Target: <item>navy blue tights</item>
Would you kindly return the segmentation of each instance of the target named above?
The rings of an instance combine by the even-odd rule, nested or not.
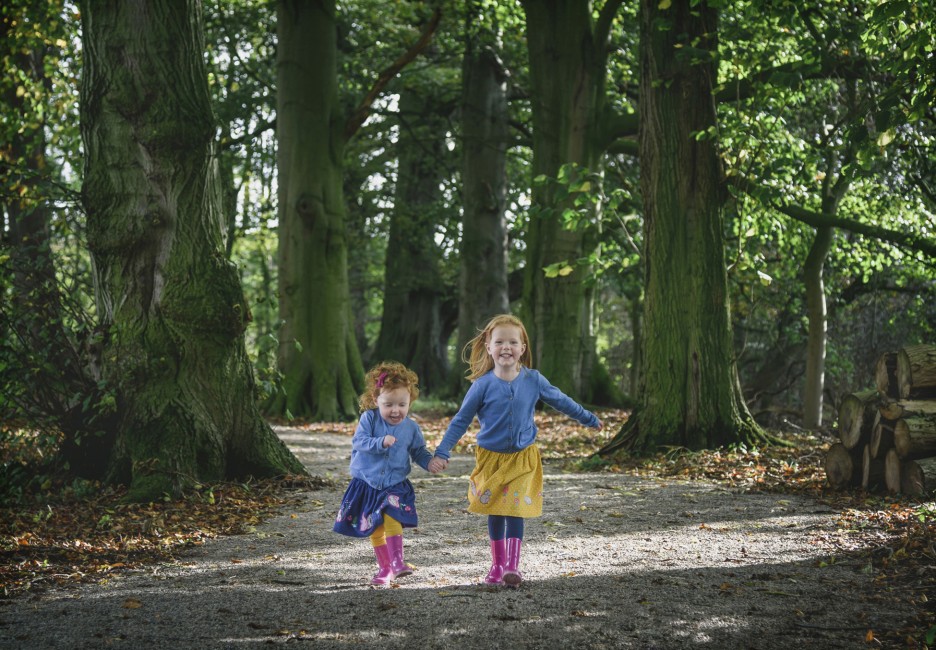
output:
[[[523,539],[524,527],[524,519],[520,517],[493,515],[488,515],[488,523],[489,535],[491,540],[498,540],[508,538],[512,538]]]

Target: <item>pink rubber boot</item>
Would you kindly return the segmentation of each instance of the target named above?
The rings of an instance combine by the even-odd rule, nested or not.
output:
[[[403,540],[402,535],[386,536],[387,546],[389,548],[390,562],[389,566],[392,573],[391,579],[407,576],[412,574],[412,569],[404,562],[403,553]]]
[[[503,574],[503,580],[505,585],[509,587],[518,587],[522,581],[522,576],[518,568],[520,560],[522,539],[516,538],[508,538],[506,541],[506,559]]]
[[[391,566],[391,552],[388,543],[380,546],[374,547],[374,550],[378,566],[378,571],[371,581],[371,585],[384,585],[389,584],[394,575]]]
[[[485,584],[498,585],[503,585],[504,581],[503,577],[504,571],[504,565],[506,557],[506,540],[502,539],[498,540],[491,539],[490,543],[492,562],[489,572],[484,580]]]

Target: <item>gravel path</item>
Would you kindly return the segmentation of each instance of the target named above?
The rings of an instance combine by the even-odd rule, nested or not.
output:
[[[523,559],[524,585],[515,590],[478,585],[489,563],[485,521],[463,510],[472,457],[455,456],[445,475],[431,476],[417,467],[411,476],[417,492],[420,529],[405,532],[406,558],[418,570],[387,589],[367,585],[375,569],[370,543],[331,533],[332,518],[346,484],[350,437],[282,428],[278,432],[315,475],[335,479],[335,487],[304,493],[302,503],[247,534],[217,539],[192,551],[180,562],[114,578],[109,583],[59,591],[0,604],[0,648],[250,648],[272,644],[325,648],[379,645],[383,648],[710,648],[714,649],[867,648],[866,632],[900,628],[913,612],[895,598],[874,597],[870,575],[855,561],[826,562],[833,551],[826,540],[836,534],[836,513],[806,497],[745,493],[706,483],[654,480],[611,474],[567,474],[551,463],[545,464],[546,502],[542,518],[527,521]]]

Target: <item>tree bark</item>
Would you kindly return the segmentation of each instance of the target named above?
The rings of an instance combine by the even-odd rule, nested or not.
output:
[[[534,209],[527,228],[523,318],[531,336],[533,363],[560,389],[585,402],[606,401],[612,390],[601,383],[607,373],[597,372],[593,282],[588,282],[590,266],[582,262],[596,249],[600,224],[600,207],[591,203],[585,225],[572,230],[564,225],[563,211],[579,211],[573,200],[578,195],[556,181],[563,167],[589,171],[591,184],[601,184],[601,154],[599,130],[605,109],[606,43],[610,21],[622,0],[606,1],[599,19],[593,26],[589,4],[578,0],[539,1],[523,0],[530,65],[533,130],[533,178],[548,179],[534,184],[532,201]],[[543,270],[549,265],[565,263],[572,272],[548,278]],[[573,173],[572,184],[585,180],[575,178]]]
[[[505,211],[506,193],[506,155],[508,144],[507,75],[495,51],[496,40],[492,34],[476,33],[469,16],[466,27],[467,39],[463,62],[462,93],[462,124],[463,226],[460,255],[458,337],[453,383],[456,395],[465,388],[467,366],[461,358],[461,351],[492,316],[509,311],[508,262],[508,241]]]
[[[830,228],[818,228],[804,266],[804,279],[806,295],[808,326],[808,339],[804,396],[804,427],[813,430],[820,429],[822,422],[824,376],[826,345],[827,311],[823,277],[823,268],[834,238],[834,230]]]
[[[271,412],[322,421],[351,419],[357,414],[357,398],[363,387],[363,367],[351,319],[342,167],[346,141],[346,121],[338,93],[335,0],[298,1],[278,0],[277,97],[278,176],[280,341],[278,364],[283,376],[284,394],[279,395],[267,406]]]
[[[869,442],[880,402],[880,397],[876,390],[868,389],[868,390],[847,394],[843,400],[839,410],[839,437],[846,448],[851,449]]]
[[[81,93],[82,131],[86,158],[83,191],[99,316],[105,337],[101,374],[116,394],[117,438],[108,466],[110,480],[130,483],[129,499],[144,501],[175,494],[194,483],[305,472],[304,468],[262,419],[256,406],[255,386],[243,339],[249,315],[236,270],[225,258],[218,180],[212,144],[213,132],[199,3],[159,0],[131,3],[90,0],[82,4],[84,71]]]
[[[449,367],[447,348],[448,332],[444,330],[441,310],[446,288],[440,272],[440,254],[434,238],[443,208],[440,188],[444,179],[445,165],[447,117],[439,100],[440,95],[434,84],[415,80],[400,90],[399,103],[400,132],[396,147],[398,155],[397,177],[385,267],[382,318],[380,332],[375,346],[374,361],[395,360],[403,363],[419,375],[421,388],[426,395],[443,393],[447,387]]]
[[[804,406],[804,427],[818,430],[822,424],[822,411],[824,387],[824,375],[827,333],[827,314],[823,275],[824,264],[834,239],[835,230],[830,227],[818,227],[805,263],[804,274],[809,325]],[[825,162],[826,170],[821,185],[821,208],[823,213],[836,214],[841,200],[850,186],[851,178],[846,170],[854,157],[852,145],[846,145],[846,152],[840,157],[837,147],[829,147]],[[848,111],[854,105],[853,93],[849,92]]]
[[[931,397],[936,397],[936,345],[916,345],[903,348],[897,352],[897,376],[898,394],[901,399],[917,399]]]
[[[883,400],[879,407],[882,417],[892,420],[896,420],[906,417],[921,417],[936,416],[936,400]]]
[[[921,415],[914,417],[904,417],[897,421],[894,428],[894,446],[900,457],[906,459],[916,459],[936,456],[936,415]]]
[[[646,453],[663,445],[677,445],[692,449],[711,448],[738,442],[764,442],[768,438],[752,419],[743,399],[738,381],[730,325],[724,240],[722,175],[714,139],[717,121],[712,97],[717,47],[717,13],[709,4],[678,0],[665,9],[655,0],[641,1],[640,149],[641,193],[643,198],[645,279],[643,369],[637,408],[619,433],[600,453],[608,454],[624,448]],[[693,53],[681,47],[692,42]]]

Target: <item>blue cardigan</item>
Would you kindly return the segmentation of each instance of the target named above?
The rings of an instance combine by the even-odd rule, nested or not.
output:
[[[484,449],[501,453],[517,452],[533,444],[538,433],[534,418],[534,408],[539,400],[586,426],[596,427],[600,424],[598,418],[551,384],[540,372],[523,367],[517,378],[510,382],[498,378],[492,370],[475,380],[467,392],[458,413],[454,417],[434,454],[448,460],[454,446],[464,434],[477,414],[481,427],[477,435],[477,444]]]
[[[422,433],[417,423],[408,417],[399,424],[394,426],[389,425],[379,414],[379,410],[375,408],[364,412],[361,416],[352,441],[352,449],[350,467],[351,476],[365,481],[372,488],[380,490],[400,482],[407,478],[411,470],[410,458],[425,470],[432,456],[428,450]],[[385,435],[394,435],[397,439],[396,443],[389,447],[382,447]]]

